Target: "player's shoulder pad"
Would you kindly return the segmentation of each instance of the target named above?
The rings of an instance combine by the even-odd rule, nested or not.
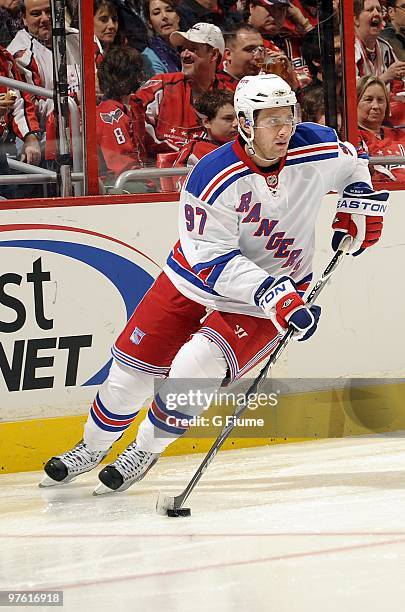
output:
[[[286,166],[309,164],[317,162],[323,162],[334,158],[338,158],[339,154],[338,138],[335,130],[326,126],[313,123],[306,122],[298,124],[296,130],[289,143],[286,162]]]
[[[239,158],[233,150],[233,143],[229,142],[204,156],[195,166],[188,177],[184,187],[186,191],[197,197],[207,201],[208,204],[212,204],[219,195],[231,184],[240,177],[252,172]]]
[[[296,148],[308,145],[312,145],[324,143],[337,143],[338,139],[336,132],[333,128],[315,123],[309,122],[298,123],[295,133],[291,139],[289,148]]]

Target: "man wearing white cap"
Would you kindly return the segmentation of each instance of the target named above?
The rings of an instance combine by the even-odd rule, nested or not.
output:
[[[182,72],[168,73],[154,75],[145,85],[138,90],[136,95],[143,103],[146,115],[146,126],[148,154],[153,155],[159,152],[178,151],[187,141],[202,135],[203,130],[197,114],[193,106],[194,97],[218,86],[215,77],[217,66],[224,52],[225,45],[223,37],[219,28],[211,24],[205,23],[198,23],[185,32],[173,32],[170,37],[170,43],[181,48]]]

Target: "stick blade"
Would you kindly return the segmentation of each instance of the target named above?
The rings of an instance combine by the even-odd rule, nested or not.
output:
[[[164,516],[168,516],[168,510],[175,510],[175,501],[174,497],[166,495],[162,493],[159,493],[158,498],[156,504],[156,509],[157,513]]]

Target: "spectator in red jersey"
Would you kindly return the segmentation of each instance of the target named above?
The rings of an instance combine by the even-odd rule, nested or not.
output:
[[[8,133],[11,133],[14,137],[18,137],[24,143],[21,155],[21,160],[31,164],[39,165],[41,157],[38,135],[40,130],[31,95],[17,90],[10,92],[6,86],[0,85],[0,94],[1,98],[0,107],[0,115],[2,119],[0,126],[0,139],[3,143]],[[23,80],[16,64],[12,56],[7,50],[0,47],[0,75],[9,78],[20,81]]]
[[[201,120],[204,130],[204,134],[200,137],[193,140],[186,144],[181,150],[173,166],[193,166],[206,154],[236,137],[238,124],[233,104],[233,92],[226,90],[217,90],[208,92],[197,98],[194,105],[196,110],[201,116]]]
[[[287,17],[283,25],[281,34],[284,40],[287,55],[291,58],[294,68],[298,76],[301,88],[305,87],[311,83],[311,75],[302,53],[302,44],[304,36],[314,28],[318,22],[317,0],[292,0],[292,5],[288,8]]]
[[[357,83],[358,118],[359,134],[367,148],[370,156],[386,156],[393,155],[405,156],[405,130],[387,127],[382,125],[389,120],[390,113],[389,104],[389,95],[383,80],[373,75],[369,75],[360,78]],[[375,164],[371,169],[373,181],[405,181],[405,166],[397,165],[384,166]]]
[[[126,170],[142,168],[146,154],[144,141],[145,131],[145,121],[143,108],[131,94],[138,88],[143,76],[141,59],[138,52],[130,47],[117,47],[110,50],[105,56],[98,69],[99,88],[104,97],[102,101],[97,107],[97,136],[98,144],[107,172],[107,180],[113,179]]]
[[[12,144],[17,136],[23,143],[21,155],[21,160],[31,164],[38,165],[41,159],[41,152],[39,142],[39,126],[31,96],[18,90],[9,90],[6,86],[0,85],[0,174],[9,174],[8,164],[6,154],[10,152],[11,142]],[[22,81],[22,77],[13,58],[9,52],[0,46],[0,76]],[[15,187],[3,185],[0,189],[0,195],[7,199],[16,197]],[[14,143],[11,148],[15,154]]]
[[[217,80],[226,88],[234,92],[239,81],[244,76],[249,76],[258,74],[260,69],[254,59],[254,52],[257,47],[263,46],[263,39],[258,30],[254,26],[244,23],[234,25],[225,34],[225,45],[224,58],[221,70],[217,72]]]
[[[180,18],[177,7],[177,0],[144,0],[144,11],[149,26],[153,33],[148,45],[143,52],[142,55],[147,57],[150,63],[153,74],[168,72],[175,72],[181,70],[181,62],[180,55],[170,42],[170,34],[180,29]]]
[[[215,76],[218,64],[224,52],[224,41],[221,31],[213,24],[201,23],[194,26],[186,32],[175,32],[170,35],[170,42],[177,47],[181,47],[182,72],[166,73],[156,75],[137,91],[137,96],[143,103],[146,115],[147,148],[149,155],[179,150],[186,142],[202,135],[203,131],[193,104],[196,96],[218,87]]]
[[[22,7],[25,28],[18,32],[8,47],[8,51],[13,55],[24,78],[28,83],[50,90],[54,89],[53,55],[52,48],[52,29],[50,0],[24,0]],[[79,89],[80,64],[78,31],[67,28],[66,44],[67,50],[66,55],[68,86],[69,94],[77,94]],[[34,100],[40,125],[44,130],[49,114],[53,111],[53,100],[35,96]]]
[[[318,22],[317,12],[317,0],[292,0],[292,5],[288,8],[286,20],[283,25],[283,34],[295,37],[302,37],[316,26]]]

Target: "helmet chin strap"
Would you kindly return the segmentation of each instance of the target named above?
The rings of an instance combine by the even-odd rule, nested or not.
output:
[[[279,159],[279,157],[273,159],[264,158],[259,155],[258,155],[253,146],[254,134],[254,130],[252,125],[252,135],[250,138],[246,138],[246,139],[248,154],[252,157],[254,156],[266,164],[267,164],[271,165],[276,163]]]

